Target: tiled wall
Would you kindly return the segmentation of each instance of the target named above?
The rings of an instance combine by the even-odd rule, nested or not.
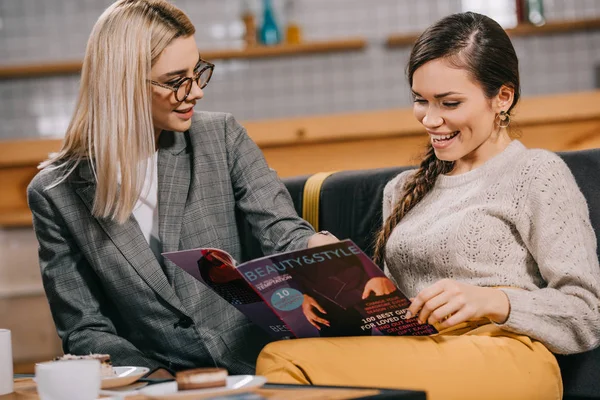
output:
[[[217,61],[216,71],[201,103],[201,109],[233,112],[241,120],[283,117],[409,106],[410,101],[403,71],[408,57],[408,49],[386,49],[383,41],[391,33],[420,31],[436,20],[450,13],[461,11],[465,6],[482,7],[493,3],[486,0],[293,0],[295,17],[303,28],[304,38],[317,40],[361,35],[368,38],[370,44],[365,50],[356,52],[254,60]],[[91,27],[102,11],[113,0],[0,0],[0,65],[81,59]],[[596,68],[600,63],[600,31],[585,33],[564,34],[541,37],[514,38],[514,44],[520,57],[523,91],[525,96],[593,89],[596,83]],[[0,139],[62,135],[71,115],[78,86],[78,76],[65,76],[30,79],[0,80]],[[240,0],[174,0],[176,4],[186,11],[197,27],[196,37],[201,50],[241,46]],[[600,16],[600,0],[544,0],[547,20],[561,20]],[[282,21],[281,0],[275,0]],[[258,12],[259,0],[250,0]]]

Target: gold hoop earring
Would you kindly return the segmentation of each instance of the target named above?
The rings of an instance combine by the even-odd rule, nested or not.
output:
[[[506,128],[510,125],[511,119],[511,118],[509,113],[505,111],[500,111],[500,112],[496,117],[496,125],[500,127],[501,128]]]

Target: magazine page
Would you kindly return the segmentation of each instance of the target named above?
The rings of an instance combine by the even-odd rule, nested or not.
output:
[[[217,249],[206,248],[163,253],[163,255],[203,284],[214,291],[226,301],[234,306],[254,323],[262,328],[275,338],[280,339],[288,338],[292,336],[288,328],[282,321],[263,300],[251,285],[250,286],[235,267],[236,262],[227,252]]]
[[[387,335],[429,335],[437,332],[435,328],[428,324],[419,324],[415,317],[407,319],[406,312],[410,302],[384,274],[380,268],[349,239],[340,242],[323,246],[265,257],[242,264],[237,269],[288,327],[296,337],[320,337]]]

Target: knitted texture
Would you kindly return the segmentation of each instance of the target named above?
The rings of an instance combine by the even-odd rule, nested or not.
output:
[[[510,313],[506,323],[499,325],[508,331],[526,335],[543,343],[553,352],[563,354],[582,352],[597,346],[600,341],[600,269],[596,252],[596,238],[590,222],[587,204],[568,166],[555,153],[537,149],[527,149],[516,139],[501,153],[474,170],[455,176],[440,175],[434,187],[401,221],[392,233],[386,246],[386,272],[406,295],[412,297],[436,281],[447,278],[483,287],[501,287],[510,300]],[[403,172],[388,183],[384,189],[383,216],[385,220],[401,196],[406,180],[413,174],[415,170]]]

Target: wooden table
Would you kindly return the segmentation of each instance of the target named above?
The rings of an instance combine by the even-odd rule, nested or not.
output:
[[[0,400],[39,400],[36,385],[32,378],[16,378],[14,381],[14,393],[2,396],[0,396]],[[148,399],[144,396],[130,396],[126,397],[126,400],[144,400]],[[102,398],[103,396],[99,397]]]
[[[392,390],[361,388],[314,386],[286,385],[267,384],[261,388],[250,390],[268,400],[290,399],[307,400],[327,399],[332,400],[370,398],[368,399],[389,398],[411,400],[426,400],[426,396],[424,392],[398,390]],[[8,395],[0,396],[0,400],[39,400],[36,389],[36,385],[32,378],[16,378],[14,382],[14,393]],[[132,395],[123,398],[126,400],[151,400],[156,398],[143,395]],[[188,399],[208,399],[212,397],[227,395],[226,391],[221,393],[204,396],[192,395]],[[175,400],[187,399],[189,397],[183,397],[179,394]],[[162,396],[159,398],[167,400],[169,396]],[[109,396],[100,396],[101,399]]]

